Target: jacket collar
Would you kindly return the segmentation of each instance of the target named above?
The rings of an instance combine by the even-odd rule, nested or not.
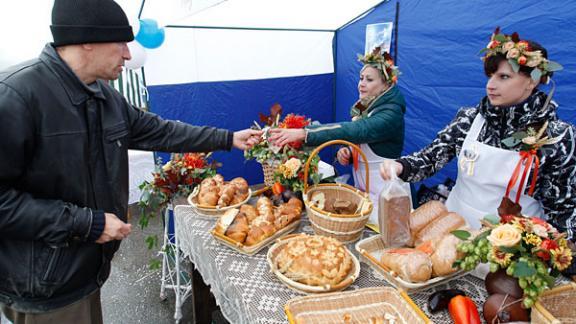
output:
[[[369,98],[362,99],[357,101],[352,107],[350,113],[352,117],[359,116],[366,116],[377,106],[383,102],[393,102],[400,98],[399,93],[398,87],[395,85],[393,85],[385,91],[377,96]],[[398,102],[401,106],[405,106],[403,102],[402,103]]]
[[[488,124],[498,128],[502,127],[502,125],[507,125],[508,128],[519,129],[536,124],[542,124],[543,122],[557,119],[556,111],[558,106],[552,100],[547,107],[543,107],[546,101],[547,95],[541,91],[537,90],[524,101],[518,104],[510,106],[495,106],[491,105],[487,97],[483,98],[479,105],[479,111],[483,116]]]
[[[44,62],[53,72],[61,82],[72,103],[75,105],[83,104],[89,97],[94,97],[105,100],[106,99],[102,91],[101,85],[98,80],[93,88],[89,87],[80,80],[77,76],[62,59],[57,52],[53,45],[49,43],[44,48],[40,56],[40,60]]]

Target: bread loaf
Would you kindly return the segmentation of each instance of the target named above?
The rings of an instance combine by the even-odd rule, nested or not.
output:
[[[431,223],[427,225],[420,231],[416,234],[415,239],[415,245],[418,246],[424,242],[440,238],[454,230],[458,229],[466,224],[466,222],[463,217],[456,213],[450,212],[441,216]]]
[[[411,282],[423,282],[429,280],[432,274],[432,262],[429,256],[424,252],[409,248],[399,248],[393,249],[384,250],[381,259],[382,264],[389,268],[401,277],[403,280]]]
[[[220,196],[218,202],[218,206],[222,207],[229,206],[233,199],[236,192],[236,187],[232,184],[227,184],[223,185],[220,191]]]
[[[225,233],[226,236],[240,243],[244,243],[248,233],[249,229],[248,222],[246,216],[242,213],[238,213],[231,225],[228,228]]]
[[[462,255],[457,249],[457,245],[462,241],[452,234],[447,234],[436,244],[436,248],[434,252],[431,256],[433,267],[433,276],[445,276],[457,271],[459,269],[451,267],[456,259]]]
[[[252,223],[253,220],[259,216],[258,213],[257,209],[253,206],[249,204],[245,204],[241,206],[240,207],[240,212],[244,213],[245,214],[247,218],[249,223]]]
[[[419,207],[411,213],[410,222],[410,226],[411,232],[415,234],[427,225],[442,215],[448,212],[445,206],[442,202],[432,200],[424,204]]]

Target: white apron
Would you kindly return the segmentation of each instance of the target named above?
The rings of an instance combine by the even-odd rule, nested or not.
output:
[[[446,202],[446,206],[449,211],[457,212],[466,219],[471,228],[478,230],[481,226],[480,220],[489,214],[497,215],[497,210],[505,194],[508,183],[520,158],[519,153],[487,145],[476,140],[485,122],[484,117],[479,113],[474,120],[470,130],[464,141],[458,160],[458,174],[456,183]],[[543,217],[544,213],[540,203],[531,197],[523,194],[520,198],[519,203],[522,207],[522,213],[526,215]],[[483,279],[488,271],[487,267],[479,267],[474,274]],[[510,192],[511,199],[515,199],[517,191],[517,185]],[[523,188],[527,187],[528,177],[526,177]]]
[[[384,181],[380,175],[379,169],[380,165],[385,159],[385,158],[379,156],[372,151],[368,144],[359,144],[360,148],[366,156],[369,168],[370,189],[369,196],[370,194],[370,199],[373,205],[373,210],[370,216],[368,223],[378,225],[378,200],[380,192],[384,186]],[[359,153],[358,160],[358,170],[353,170],[353,175],[356,187],[362,191],[366,191],[366,180],[365,182],[366,173],[364,161],[361,155]]]

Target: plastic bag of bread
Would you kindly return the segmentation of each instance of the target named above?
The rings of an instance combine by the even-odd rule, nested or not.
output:
[[[427,225],[423,228],[416,234],[414,242],[416,246],[420,245],[425,242],[440,238],[454,230],[462,227],[466,225],[466,222],[464,218],[458,214],[453,212],[449,212],[439,217],[435,220]]]
[[[390,269],[400,276],[403,280],[411,282],[424,282],[430,279],[432,275],[432,262],[429,255],[421,251],[410,248],[398,248],[394,249],[390,249],[384,250],[381,259],[382,264]]]
[[[381,233],[384,244],[389,247],[398,247],[405,246],[412,241],[410,229],[411,196],[409,184],[404,182],[397,177],[395,172],[389,172],[393,176],[390,180],[385,182],[379,196],[378,215],[380,233]]]

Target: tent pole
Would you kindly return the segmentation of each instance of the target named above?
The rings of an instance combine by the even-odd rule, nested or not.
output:
[[[400,2],[398,1],[397,0],[396,5],[395,19],[394,38],[394,62],[397,66],[398,62],[397,60],[398,50],[398,32],[399,12]]]
[[[184,25],[168,25],[164,27],[174,28],[178,28],[201,29],[213,29],[236,30],[241,30],[264,31],[293,31],[302,32],[300,31],[309,32],[329,32],[333,33],[336,30],[328,29],[309,29],[287,28],[267,28],[245,27],[236,27],[214,26],[206,26]]]
[[[141,16],[144,8],[145,2],[145,0],[142,0],[142,1],[138,15],[139,20]]]

